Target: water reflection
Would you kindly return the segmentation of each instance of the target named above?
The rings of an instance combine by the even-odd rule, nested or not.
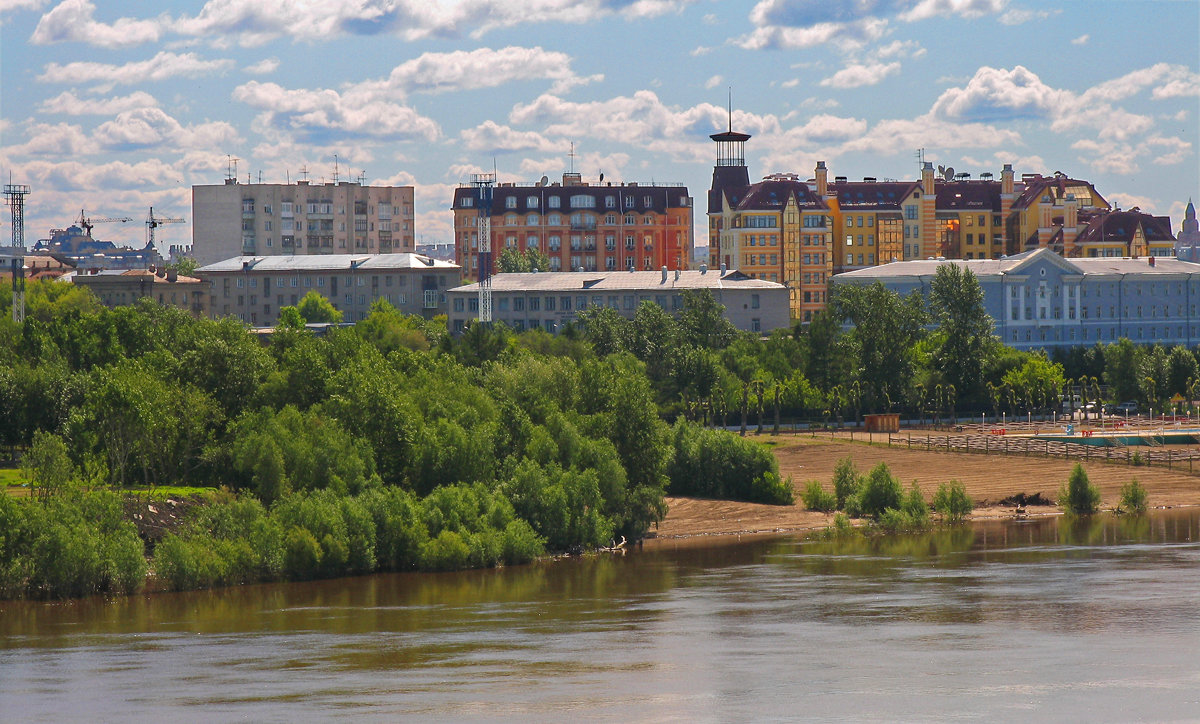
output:
[[[394,574],[311,583],[250,586],[215,591],[56,603],[0,602],[0,719],[57,721],[66,718],[157,720],[162,718],[284,720],[352,715],[355,719],[558,720],[568,717],[645,720],[1021,717],[1031,710],[1046,718],[1173,718],[1199,710],[1200,668],[1192,652],[1200,640],[1199,513],[1174,511],[1141,517],[1007,521],[906,536],[759,539],[732,545],[661,547],[619,557],[601,556],[458,574]]]

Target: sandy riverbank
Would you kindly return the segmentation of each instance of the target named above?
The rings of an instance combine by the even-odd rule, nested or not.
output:
[[[850,455],[861,473],[883,461],[907,487],[915,479],[929,499],[941,483],[955,478],[962,482],[978,506],[971,517],[978,520],[1014,516],[1014,508],[997,505],[999,501],[1022,492],[1029,496],[1039,493],[1053,501],[1076,462],[1049,458],[934,452],[852,442],[846,439],[812,438],[803,434],[761,438],[773,443],[782,476],[791,477],[797,492],[797,503],[791,507],[674,497],[668,498],[669,514],[658,526],[657,538],[668,539],[722,535],[743,535],[800,531],[824,528],[831,523],[833,515],[806,511],[799,501],[799,492],[809,480],[817,479],[830,490],[834,467],[839,459]],[[1200,476],[1183,471],[1090,462],[1084,465],[1092,482],[1101,490],[1103,508],[1116,507],[1121,486],[1136,478],[1149,490],[1149,505],[1175,507],[1200,505]],[[1055,506],[1030,506],[1027,515],[1053,515],[1059,512]]]

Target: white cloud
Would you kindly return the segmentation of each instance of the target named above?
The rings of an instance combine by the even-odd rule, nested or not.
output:
[[[1090,139],[1080,139],[1070,147],[1083,153],[1078,160],[1089,165],[1096,171],[1126,175],[1138,172],[1147,156],[1160,154],[1151,161],[1157,165],[1171,165],[1179,163],[1190,157],[1195,158],[1191,143],[1175,137],[1154,136],[1139,143],[1107,142]]]
[[[547,79],[562,82],[579,81],[570,68],[571,58],[564,53],[545,50],[539,47],[530,48],[511,46],[499,49],[483,48],[470,51],[458,51],[447,53],[427,53],[394,67],[386,82],[386,89],[403,94],[416,92],[435,93],[495,87],[511,82],[539,79]],[[365,83],[362,87],[374,87],[375,83]]]
[[[704,87],[707,89],[711,89],[720,85],[723,83],[723,77],[720,75],[714,75],[709,78],[705,83]]]
[[[823,79],[819,84],[824,87],[847,88],[852,88],[879,84],[888,76],[899,72],[901,66],[899,62],[886,63],[888,64],[876,63],[867,65],[857,64],[849,65],[828,78]]]
[[[57,96],[43,101],[38,109],[42,112],[50,114],[79,115],[94,115],[111,116],[132,109],[158,106],[158,101],[148,93],[141,91],[136,91],[127,96],[116,96],[108,98],[93,98],[81,97],[71,91],[64,91]]]
[[[97,145],[79,125],[61,123],[53,124],[30,122],[24,124],[26,143],[4,148],[5,154],[13,158],[36,157],[81,157],[90,155],[98,150]]]
[[[801,107],[820,109],[828,109],[838,107],[840,104],[836,99],[823,99],[815,97],[809,97],[800,103]]]
[[[1076,45],[1086,45],[1090,38],[1090,35],[1085,33],[1071,40],[1071,44]]]
[[[910,10],[900,13],[898,17],[902,20],[913,22],[937,17],[958,16],[969,18],[975,18],[990,14],[1000,13],[1005,7],[1008,0],[921,0]]]
[[[233,60],[205,60],[192,53],[179,54],[163,51],[148,60],[131,62],[124,65],[116,65],[90,61],[80,61],[63,64],[48,63],[38,80],[48,83],[100,83],[110,87],[116,84],[133,84],[164,80],[175,77],[198,77],[221,72],[233,66]]]
[[[529,131],[517,131],[507,126],[499,125],[489,119],[475,128],[464,130],[461,135],[466,149],[473,151],[482,151],[492,153],[501,153],[521,151],[560,152],[567,150],[568,144],[562,141],[551,141],[540,133]]]
[[[280,67],[280,62],[278,58],[274,57],[270,57],[253,64],[247,66],[243,69],[246,73],[254,75],[267,75],[275,72]]]
[[[1000,15],[999,20],[1002,24],[1012,26],[1022,24],[1036,20],[1045,19],[1062,11],[1054,11],[1040,10],[1036,11],[1022,8],[1013,8],[1004,12]]]
[[[296,133],[313,142],[320,143],[347,136],[397,140],[416,140],[435,141],[441,134],[436,122],[403,105],[379,100],[369,93],[351,92],[343,95],[333,90],[288,90],[277,84],[252,81],[233,89],[233,99],[263,111],[258,120],[262,125]]]
[[[35,44],[49,44],[65,42],[84,43],[100,47],[111,48],[129,47],[157,41],[161,35],[161,21],[121,18],[110,24],[97,22],[94,18],[95,5],[87,0],[65,0],[52,9],[41,18],[29,41]]]
[[[811,0],[760,0],[750,12],[749,19],[754,28],[752,32],[733,41],[746,49],[799,49],[830,43],[848,50],[858,49],[867,43],[880,39],[888,32],[892,21],[912,23],[939,17],[961,17],[971,19],[1002,12],[1007,5],[1007,0],[884,0],[862,0],[855,2],[818,2]]]
[[[581,25],[612,16],[619,16],[633,22],[674,12],[689,4],[689,0],[635,0],[628,2],[609,0],[534,0],[518,3],[505,0],[479,0],[467,3],[423,0],[294,0],[288,3],[262,2],[258,0],[208,0],[195,16],[182,16],[171,22],[171,29],[184,36],[215,38],[220,42],[235,42],[247,46],[259,45],[280,37],[306,41],[323,41],[345,35],[394,35],[409,41],[433,37],[481,36],[491,30],[540,23]]]
[[[168,147],[173,150],[190,149],[218,148],[231,145],[239,140],[236,130],[227,122],[216,122],[185,126],[159,108],[142,108],[119,113],[116,118],[97,127],[94,137],[101,146],[114,150],[129,150]]]
[[[0,15],[13,12],[25,10],[38,10],[46,4],[48,0],[0,0]]]
[[[1067,94],[1052,88],[1042,82],[1038,76],[1021,65],[1009,70],[986,67],[980,68],[964,88],[951,88],[944,92],[934,104],[932,111],[935,116],[964,121],[997,121],[1048,117],[1069,98]]]
[[[925,49],[921,47],[919,43],[915,41],[905,41],[897,40],[877,49],[875,54],[880,58],[886,59],[892,57],[918,57],[925,54]]]

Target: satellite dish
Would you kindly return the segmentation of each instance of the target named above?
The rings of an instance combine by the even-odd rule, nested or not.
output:
[[[539,185],[540,186],[545,187],[549,182],[548,176],[544,175],[543,176],[540,180]]]
[[[943,165],[939,165],[938,168],[938,174],[944,176],[945,174],[945,168]]]
[[[944,179],[949,181],[953,179],[955,173],[953,167],[946,167],[944,175]]]
[[[599,183],[603,183],[604,179],[604,175],[603,172],[600,172],[599,177]]]

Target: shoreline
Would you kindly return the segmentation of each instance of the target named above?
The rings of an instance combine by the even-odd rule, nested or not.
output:
[[[834,464],[848,455],[862,474],[885,461],[906,488],[915,480],[929,501],[940,483],[956,478],[963,483],[976,505],[967,522],[980,523],[1017,518],[1017,506],[1001,505],[1002,500],[1020,494],[1054,499],[1078,460],[915,450],[836,437],[813,437],[801,434],[750,436],[770,446],[779,462],[781,476],[791,479],[797,502],[787,506],[668,496],[668,514],[645,540],[645,546],[675,545],[685,541],[708,541],[759,536],[803,534],[824,529],[831,525],[835,515],[804,510],[799,494],[808,481],[817,480],[830,491]],[[1200,506],[1200,475],[1157,467],[1139,467],[1098,460],[1083,462],[1091,482],[1101,490],[1101,511],[1113,511],[1119,501],[1119,487],[1135,478],[1147,489],[1151,511]],[[1056,505],[1030,506],[1025,507],[1021,519],[1050,517],[1064,514]]]

